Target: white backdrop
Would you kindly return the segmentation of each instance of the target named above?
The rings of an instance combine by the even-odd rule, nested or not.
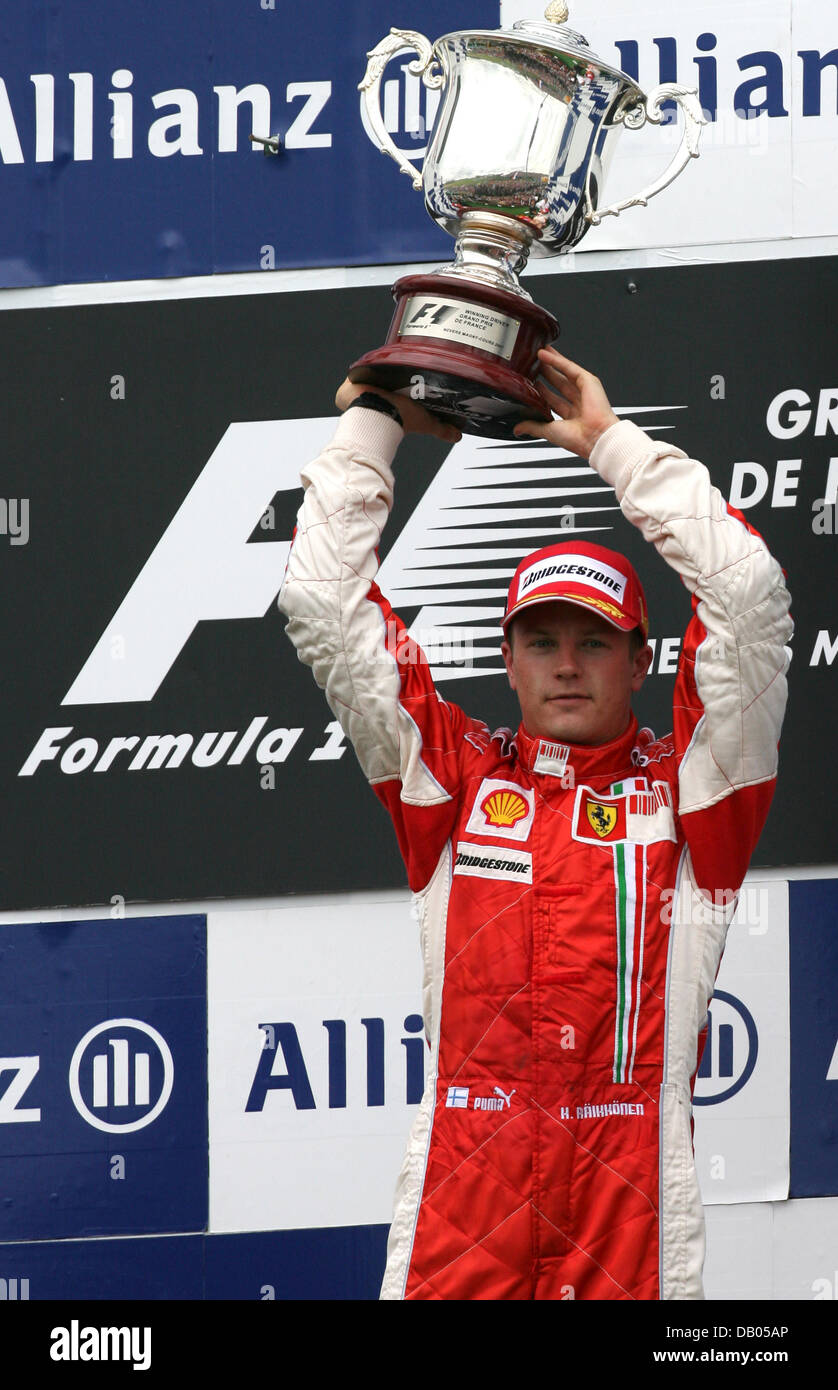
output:
[[[634,208],[590,231],[577,249],[581,252],[692,245],[830,235],[838,223],[835,152],[838,129],[838,73],[834,62],[825,65],[820,79],[820,115],[803,113],[817,105],[813,89],[805,106],[802,50],[828,55],[837,45],[833,0],[680,0],[649,0],[627,7],[623,0],[571,0],[569,24],[583,34],[599,57],[620,69],[626,66],[617,43],[636,42],[640,86],[647,92],[660,81],[661,54],[671,50],[653,40],[675,40],[678,82],[696,88],[702,72],[702,99],[708,102],[714,77],[718,95],[716,116],[703,130],[699,158],[645,208]],[[604,194],[607,204],[638,191],[658,177],[679,145],[682,122],[676,125],[622,132]],[[505,28],[517,20],[540,18],[541,0],[501,0],[501,16]],[[787,113],[742,119],[735,111],[745,103]],[[716,45],[702,50],[696,46],[697,38],[713,35]],[[754,84],[748,97],[742,84]]]

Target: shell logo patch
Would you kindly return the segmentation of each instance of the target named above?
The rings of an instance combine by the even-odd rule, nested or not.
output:
[[[523,796],[519,792],[503,791],[495,791],[485,798],[481,804],[481,808],[486,818],[488,824],[494,827],[510,827],[527,815],[529,808]]]
[[[480,783],[464,829],[469,834],[497,839],[513,840],[522,843],[529,839],[534,817],[535,805],[534,791],[530,788],[496,778],[484,778]]]

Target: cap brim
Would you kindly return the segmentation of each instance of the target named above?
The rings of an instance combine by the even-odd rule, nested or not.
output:
[[[566,602],[595,612],[611,625],[619,630],[628,632],[639,626],[643,626],[642,622],[619,614],[614,606],[601,599],[577,594],[563,594],[536,594],[519,601],[505,616],[502,623],[502,630],[506,633],[508,625],[521,611],[549,602]]]

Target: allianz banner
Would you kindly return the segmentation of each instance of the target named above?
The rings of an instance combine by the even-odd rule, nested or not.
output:
[[[10,908],[267,895],[401,885],[405,876],[390,826],[310,674],[297,660],[276,605],[300,495],[300,471],[332,435],[334,391],[350,361],[384,333],[392,301],[384,287],[0,313],[0,373],[6,494],[0,501],[0,630],[5,663],[0,785],[6,810],[0,870],[0,906]],[[832,311],[838,280],[833,260],[803,260],[531,278],[532,293],[564,324],[563,347],[602,378],[617,409],[707,464],[716,483],[760,530],[787,572],[797,624],[777,796],[754,862],[760,865],[835,863],[833,789],[838,773],[834,719],[838,642],[835,578],[838,541],[838,386],[834,374]],[[613,493],[587,466],[541,444],[466,438],[454,447],[410,436],[399,451],[395,510],[381,547],[381,586],[424,646],[441,694],[495,727],[519,722],[503,671],[498,624],[509,579],[521,554],[577,529],[627,553],[646,583],[655,653],[653,672],[636,704],[642,722],[667,733],[680,640],[691,611],[687,591],[619,513]]]
[[[280,906],[216,905],[204,915],[0,923],[0,1175],[0,1301],[57,1298],[235,1299],[375,1298],[380,1285],[394,1188],[430,1062],[420,1010],[421,951],[406,892],[373,902],[286,899]],[[694,1098],[696,1169],[708,1218],[707,1297],[834,1298],[838,1019],[837,881],[752,878],[744,885],[711,1004]],[[504,1099],[483,1116],[490,1129],[504,1124]],[[461,1096],[471,1110],[484,1100],[479,1086]]]
[[[0,36],[0,189],[4,214],[0,234],[0,285],[26,285],[191,275],[291,267],[445,258],[447,238],[424,215],[420,196],[363,132],[358,88],[370,49],[401,19],[389,0],[356,0],[288,6],[283,0],[224,0],[208,5],[134,4],[127,0],[32,0],[24,5],[5,5]],[[416,55],[407,52],[391,62],[384,83],[388,127],[407,155],[422,157],[437,101],[406,68]],[[498,0],[412,0],[406,25],[436,35],[463,27],[498,27]],[[282,154],[264,157],[249,134],[281,136]]]
[[[729,0],[681,0],[675,5],[653,0],[629,7],[624,0],[570,0],[570,23],[588,37],[597,54],[632,76],[647,94],[659,83],[677,83],[696,91],[708,125],[702,131],[697,161],[691,161],[682,176],[645,207],[633,208],[590,232],[580,246],[583,251],[710,244],[834,235],[838,213],[838,188],[831,174],[838,128],[838,53],[833,0],[760,0],[759,4],[731,4]],[[620,139],[605,188],[607,204],[635,195],[658,179],[680,146],[684,125],[669,101],[662,127],[650,122],[638,131],[625,131]],[[541,7],[532,0],[503,0],[503,25],[531,16]]]
[[[358,90],[369,50],[396,25],[433,38],[458,30],[498,28],[498,0],[357,0],[289,6],[281,0],[222,0],[208,7],[116,0],[30,0],[4,8],[0,47],[0,285],[16,286],[451,258],[452,242],[425,216],[420,195],[368,135]],[[660,197],[592,230],[581,251],[831,235],[836,225],[838,194],[831,173],[838,127],[833,0],[762,0],[761,5],[733,6],[726,0],[626,7],[624,0],[575,0],[569,20],[604,61],[626,71],[648,92],[661,81],[696,89],[707,119],[698,160]],[[416,54],[405,50],[392,58],[382,79],[382,118],[397,147],[420,167],[439,103],[410,68]],[[667,110],[664,124],[623,132],[605,190],[608,203],[630,197],[660,179],[681,144],[681,126]],[[502,24],[541,17],[544,0],[504,0]],[[281,136],[282,154],[264,158],[249,134]]]
[[[207,1020],[206,917],[194,916],[1,924],[3,970],[0,1000],[0,1175],[5,1196],[0,1224],[0,1241],[68,1239],[101,1235],[204,1231],[208,1218]]]

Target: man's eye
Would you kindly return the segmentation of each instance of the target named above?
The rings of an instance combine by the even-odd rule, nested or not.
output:
[[[590,638],[585,641],[584,645],[588,646],[599,647],[604,647],[605,643],[600,639]]]

